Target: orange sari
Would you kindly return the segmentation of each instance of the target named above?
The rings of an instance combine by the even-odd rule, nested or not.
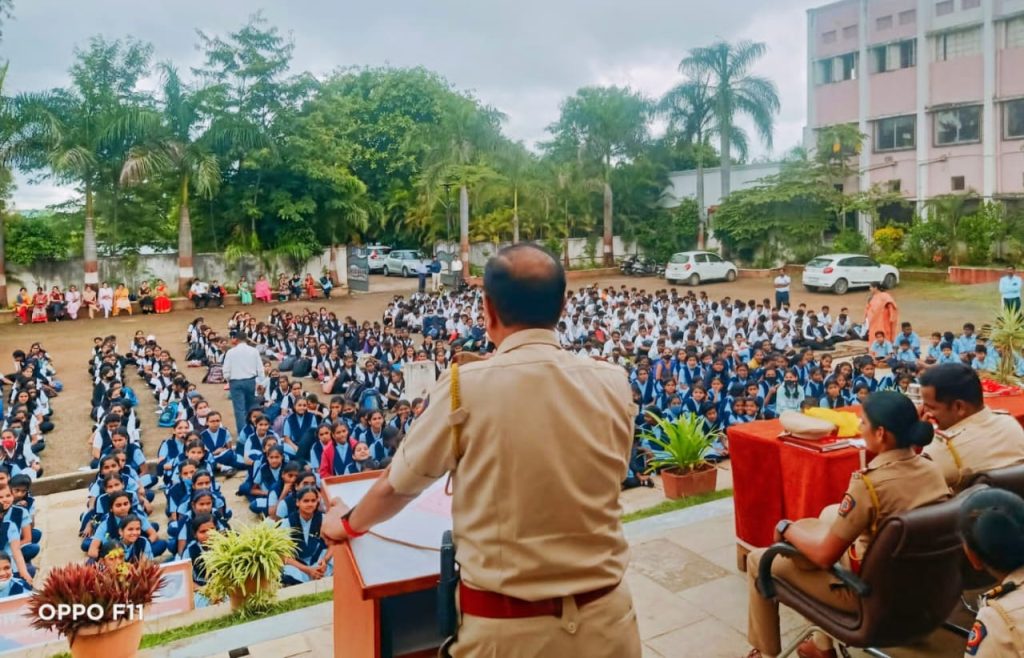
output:
[[[899,329],[899,315],[898,308],[893,297],[888,292],[880,291],[875,293],[869,298],[865,314],[868,333],[865,338],[869,343],[875,340],[876,332],[881,331],[885,334],[886,341],[893,342]]]

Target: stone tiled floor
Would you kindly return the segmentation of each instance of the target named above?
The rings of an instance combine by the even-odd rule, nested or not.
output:
[[[630,523],[625,527],[632,549],[632,560],[627,576],[635,601],[645,658],[732,658],[746,655],[747,591],[746,575],[736,571],[736,549],[731,498]],[[251,656],[331,656],[333,643],[328,604],[293,613],[289,624],[262,622],[228,629],[146,652],[145,656],[226,656],[228,651],[247,645]],[[77,519],[84,502],[84,491],[49,496],[40,501],[40,526],[44,529],[77,527]],[[950,658],[963,656],[963,641],[941,630],[919,646],[890,651],[893,658]],[[41,568],[82,558],[73,533],[46,532]],[[638,489],[624,492],[622,501],[626,513],[655,505],[664,500],[660,487],[653,489]],[[793,638],[804,628],[804,620],[784,607],[780,613],[785,642]],[[718,484],[720,489],[731,487],[731,474],[726,463],[720,470]],[[244,512],[243,519],[249,515],[240,500],[231,506]]]
[[[626,577],[635,601],[645,658],[736,658],[750,651],[746,641],[747,586],[745,576],[736,571],[731,498],[647,519],[626,525],[632,548],[632,562]],[[332,639],[328,604],[309,609],[307,626],[301,630],[287,624],[290,636],[274,636],[265,622],[255,629],[240,627],[219,632],[217,638],[200,638],[146,653],[145,656],[226,656],[228,651],[248,643],[251,656],[279,655],[282,646],[289,647],[289,655],[328,657],[332,655]],[[895,658],[950,658],[963,656],[963,642],[950,634],[939,631],[919,646],[888,651]],[[791,640],[805,627],[802,618],[783,607],[780,619],[785,642]],[[287,643],[287,637],[304,638],[305,645]],[[196,653],[197,648],[211,653]]]

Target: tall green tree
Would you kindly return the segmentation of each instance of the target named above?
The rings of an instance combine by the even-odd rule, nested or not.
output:
[[[139,89],[139,81],[148,74],[152,46],[133,39],[108,41],[101,37],[93,37],[85,50],[76,49],[76,60],[71,69],[71,87],[50,92],[45,101],[56,138],[52,146],[45,146],[35,164],[44,164],[50,174],[60,182],[76,185],[84,199],[84,283],[91,285],[98,284],[98,271],[95,206],[97,191],[116,190],[118,179],[130,146],[159,125],[159,117],[152,110],[151,98]]]
[[[535,158],[520,141],[515,143],[506,143],[497,154],[497,163],[504,179],[511,188],[512,198],[512,243],[518,243],[520,239],[520,218],[519,214],[520,206],[519,199],[520,193],[527,185],[534,172],[536,162]]]
[[[720,41],[709,46],[692,49],[679,65],[679,71],[692,80],[706,80],[714,107],[714,115],[718,133],[723,199],[729,195],[731,188],[732,147],[736,130],[736,121],[742,114],[751,119],[760,138],[768,148],[772,148],[774,120],[780,109],[780,103],[776,86],[772,80],[751,73],[752,67],[767,53],[767,45],[758,42],[742,41],[735,44]]]
[[[671,89],[661,98],[659,110],[668,120],[668,135],[677,136],[693,146],[697,172],[696,187],[696,198],[699,216],[697,240],[697,249],[704,249],[708,220],[706,208],[704,170],[705,158],[714,151],[710,144],[711,139],[719,133],[719,125],[716,120],[715,104],[707,79],[686,80]],[[730,142],[742,158],[746,158],[748,145],[745,133],[736,126],[731,126],[732,134]]]
[[[557,158],[564,160],[576,159],[589,167],[598,171],[603,183],[603,260],[606,267],[614,265],[613,238],[614,197],[611,182],[612,170],[616,163],[630,160],[639,154],[648,141],[648,122],[652,109],[651,103],[641,94],[630,89],[614,87],[584,87],[562,103],[559,120],[547,128],[555,138],[544,147]]]
[[[178,290],[184,295],[193,276],[193,242],[190,215],[190,195],[193,190],[202,197],[211,198],[220,183],[221,175],[218,159],[211,149],[213,144],[226,138],[218,132],[219,124],[215,123],[202,130],[199,94],[185,87],[174,65],[166,63],[159,66],[162,77],[162,124],[156,134],[149,136],[145,142],[132,148],[122,168],[121,184],[140,184],[162,176],[167,178],[174,187],[178,209],[178,261],[179,267]]]

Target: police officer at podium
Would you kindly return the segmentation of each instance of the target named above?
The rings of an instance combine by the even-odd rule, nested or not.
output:
[[[580,359],[560,349],[554,330],[564,305],[566,274],[555,256],[532,244],[519,244],[503,249],[487,263],[484,278],[484,309],[489,338],[498,348],[491,358],[461,365],[444,374],[430,395],[428,407],[401,444],[389,468],[358,505],[350,510],[335,499],[324,521],[323,535],[335,543],[360,535],[394,515],[431,484],[451,471],[453,479],[452,509],[455,552],[461,575],[457,637],[448,650],[453,658],[484,656],[503,658],[563,656],[639,658],[641,649],[632,597],[623,578],[630,558],[621,522],[620,484],[626,476],[631,447],[635,409],[624,371],[612,364]]]

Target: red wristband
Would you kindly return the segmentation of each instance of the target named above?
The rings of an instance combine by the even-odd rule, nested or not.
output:
[[[369,531],[359,532],[355,531],[350,524],[349,519],[350,512],[344,515],[341,520],[342,526],[346,534],[350,538],[356,538],[365,535]]]

